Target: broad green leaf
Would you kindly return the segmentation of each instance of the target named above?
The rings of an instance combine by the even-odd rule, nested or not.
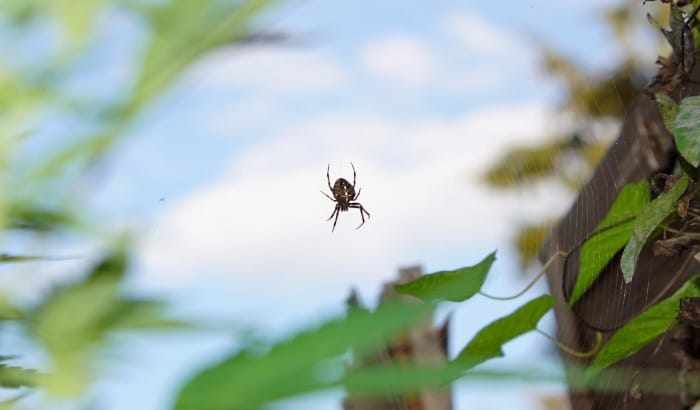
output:
[[[650,201],[650,188],[646,181],[639,182],[627,184],[620,192],[605,218],[598,225],[595,230],[597,233],[588,239],[582,246],[579,259],[580,267],[573,290],[568,303],[570,307],[586,292],[615,254],[621,250],[630,239],[634,225],[634,219]]]
[[[675,120],[669,129],[673,135],[679,152],[693,167],[697,167],[700,163],[700,96],[688,97],[682,100]]]
[[[673,129],[674,123],[678,114],[679,108],[678,104],[667,94],[662,92],[656,92],[654,96],[660,111],[662,115],[663,121],[666,127],[669,132]]]
[[[685,191],[688,185],[689,179],[685,173],[670,190],[660,195],[646,206],[641,212],[634,225],[632,237],[624,249],[621,259],[621,268],[625,282],[629,283],[633,278],[636,267],[637,261],[642,249],[652,234],[661,223],[669,216],[676,211],[678,201],[680,197]]]
[[[463,301],[470,298],[480,290],[484,282],[492,264],[496,260],[495,256],[496,252],[494,251],[476,265],[451,271],[443,271],[425,275],[413,281],[395,286],[397,292],[414,296],[424,301],[439,301],[444,300],[458,302]]]
[[[530,301],[509,315],[501,318],[491,323],[479,331],[476,335],[459,354],[454,361],[466,370],[492,358],[503,357],[502,345],[519,336],[535,329],[542,316],[554,306],[555,298],[549,295],[543,295]]]
[[[194,376],[181,390],[175,406],[179,410],[191,409],[256,408],[269,401],[327,387],[340,382],[342,375],[342,365],[337,371],[323,372],[324,367],[338,365],[336,361],[340,355],[352,350],[361,355],[382,345],[385,341],[410,328],[426,318],[435,306],[428,304],[392,304],[379,307],[374,313],[359,309],[351,309],[346,317],[329,321],[315,329],[302,332],[292,338],[273,345],[268,352],[263,354],[245,350],[234,355]]]
[[[684,285],[671,296],[648,309],[630,321],[613,335],[596,356],[590,367],[586,371],[586,378],[592,377],[605,368],[635,353],[664,333],[673,325],[677,318],[680,300],[689,297],[700,296],[700,276],[695,276],[687,281]]]

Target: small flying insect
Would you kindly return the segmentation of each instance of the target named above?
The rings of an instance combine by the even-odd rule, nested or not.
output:
[[[333,212],[327,221],[331,220],[335,215],[335,218],[332,229],[332,233],[334,231],[340,212],[346,211],[350,208],[358,208],[363,222],[355,229],[359,229],[365,222],[364,213],[369,219],[370,215],[359,202],[355,202],[359,196],[361,188],[355,192],[356,172],[353,164],[351,163],[353,171],[353,182],[351,185],[345,178],[338,178],[332,186],[330,180],[330,164],[328,165],[327,172],[327,178],[328,186],[332,193],[333,197],[322,191],[320,192],[331,200],[336,203],[335,208]]]

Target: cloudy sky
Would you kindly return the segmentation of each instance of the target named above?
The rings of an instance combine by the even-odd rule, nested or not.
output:
[[[359,289],[362,300],[372,304],[383,281],[391,280],[401,266],[422,265],[426,272],[472,265],[497,248],[498,259],[486,287],[491,294],[509,295],[521,288],[527,281],[516,274],[516,260],[508,242],[518,225],[565,211],[572,198],[560,186],[543,186],[507,193],[491,191],[478,180],[481,172],[512,144],[533,144],[557,131],[575,126],[555,109],[561,86],[541,74],[537,44],[547,44],[588,68],[604,70],[621,54],[608,39],[612,34],[601,24],[597,14],[614,0],[575,2],[533,0],[505,6],[503,2],[466,1],[404,2],[331,2],[296,0],[281,3],[258,20],[259,27],[289,35],[290,41],[273,46],[224,49],[209,55],[185,74],[139,121],[121,147],[95,203],[100,211],[117,223],[127,223],[142,233],[133,289],[169,297],[175,311],[190,317],[219,321],[232,328],[250,326],[270,337],[278,337],[339,312],[351,286]],[[130,337],[96,388],[100,409],[163,408],[171,401],[174,389],[197,367],[235,347],[231,333],[224,329],[197,335]],[[330,164],[331,179],[352,177],[351,161],[357,170],[357,186],[362,188],[361,202],[372,215],[362,228],[357,210],[341,214],[334,233],[327,219],[335,205],[318,191],[327,190],[326,167]],[[453,347],[456,351],[483,325],[524,303],[475,300],[460,306],[453,318]],[[537,408],[529,385],[510,389],[463,386],[457,396],[460,408],[498,408],[517,402],[521,409]],[[551,359],[551,349],[540,336],[527,336],[505,350],[522,363],[535,357]],[[282,403],[276,408],[338,408],[337,393]],[[113,36],[130,28],[113,23]],[[546,290],[541,286],[528,295],[533,298]]]

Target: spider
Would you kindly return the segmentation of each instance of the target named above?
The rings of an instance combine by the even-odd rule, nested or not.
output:
[[[353,171],[353,182],[351,185],[345,178],[338,178],[332,186],[330,180],[330,164],[328,165],[327,172],[327,178],[328,186],[333,196],[332,197],[322,191],[320,192],[337,204],[333,212],[327,221],[331,220],[335,215],[335,218],[332,229],[332,233],[334,231],[340,212],[346,211],[350,208],[358,208],[363,222],[355,229],[359,229],[365,222],[364,213],[369,219],[370,215],[359,202],[354,202],[359,196],[361,188],[355,193],[356,172],[353,164],[351,163]]]

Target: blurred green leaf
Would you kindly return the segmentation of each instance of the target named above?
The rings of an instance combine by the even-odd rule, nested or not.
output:
[[[677,116],[669,129],[673,135],[679,152],[693,167],[697,167],[700,163],[700,96],[686,97],[681,101]]]
[[[426,302],[439,301],[450,301],[459,302],[470,298],[480,290],[492,265],[496,258],[494,251],[484,259],[476,265],[451,271],[443,271],[425,275],[413,281],[407,283],[394,285],[397,292],[414,296]]]
[[[166,310],[167,305],[163,302],[154,300],[126,300],[117,307],[112,315],[112,318],[108,321],[110,329],[117,330],[132,330],[139,329],[144,330],[167,329],[181,329],[190,328],[191,324],[184,321],[168,318]]]
[[[473,367],[490,359],[503,356],[502,345],[523,334],[534,330],[542,317],[554,306],[555,298],[549,295],[543,295],[530,301],[509,315],[496,320],[480,330],[477,334],[458,355],[454,362],[460,365],[465,370]]]
[[[41,208],[33,204],[25,202],[11,202],[8,206],[7,212],[8,218],[8,228],[13,229],[18,229],[35,231],[40,232],[46,232],[60,228],[67,228],[77,226],[77,219],[63,210]]]
[[[689,177],[684,173],[681,177],[669,191],[661,194],[647,205],[641,212],[635,222],[632,237],[624,249],[621,260],[621,268],[625,282],[628,283],[632,280],[635,272],[637,261],[642,249],[652,234],[663,221],[669,216],[676,211],[679,198],[685,191],[688,185]]]
[[[74,41],[81,39],[92,30],[93,26],[96,21],[95,15],[100,6],[109,2],[102,0],[42,0],[47,4],[51,12],[57,19],[63,23],[63,26],[69,40]]]
[[[122,135],[126,127],[134,117],[144,106],[165,89],[191,64],[206,53],[224,45],[232,43],[245,35],[250,20],[272,2],[272,0],[170,0],[149,5],[141,4],[138,8],[148,20],[151,30],[145,54],[141,61],[138,78],[135,79],[135,87],[122,106],[113,109],[114,114],[101,131],[93,135],[88,135],[76,142],[55,152],[52,157],[40,164],[29,174],[23,183],[44,179],[59,172],[70,164],[82,163],[85,167],[91,165],[106,154],[113,145]]]
[[[417,391],[421,389],[435,387],[444,387],[455,380],[465,376],[465,370],[462,366],[452,363],[440,365],[408,365],[402,364],[368,367],[350,370],[341,383],[352,396],[368,396],[380,394],[400,394]]]
[[[232,43],[245,34],[249,20],[273,2],[271,0],[172,0],[167,3],[155,6],[148,13],[153,35],[145,55],[135,93],[135,97],[129,110],[134,110],[159,92],[187,67],[191,62],[217,47]]]
[[[545,241],[548,235],[555,223],[555,221],[547,221],[540,224],[528,225],[519,228],[515,238],[514,243],[520,257],[520,266],[521,270],[524,270],[534,262],[535,262],[540,248]]]
[[[24,312],[11,301],[8,295],[0,293],[0,320],[13,320],[24,319]]]
[[[577,135],[573,135],[567,138],[556,138],[536,146],[526,147],[517,147],[510,149],[493,165],[486,172],[483,177],[486,183],[497,188],[506,188],[517,187],[524,183],[533,183],[548,177],[554,177],[564,182],[567,186],[577,190],[587,179],[589,174],[605,153],[608,145],[606,142],[590,141],[584,140]],[[567,166],[571,163],[571,158],[581,159],[581,165],[585,165],[588,171],[583,173],[579,170],[571,175],[567,172]]]
[[[270,401],[327,387],[340,382],[343,372],[342,363],[336,362],[339,356],[352,350],[359,355],[377,348],[387,340],[407,330],[430,314],[435,306],[428,304],[388,304],[380,306],[375,312],[368,312],[362,309],[351,309],[345,318],[328,321],[316,329],[302,332],[288,340],[275,344],[265,353],[257,353],[251,350],[244,350],[205,370],[194,376],[181,390],[175,406],[178,410],[191,409],[203,410],[214,409],[257,408]],[[322,369],[330,365],[331,371],[326,374]],[[338,371],[333,371],[334,361]]]
[[[31,387],[35,386],[38,373],[34,370],[11,366],[0,362],[0,387],[8,388]],[[5,358],[0,358],[3,362]]]
[[[700,296],[700,276],[695,276],[689,280],[671,296],[648,309],[631,320],[613,335],[596,356],[591,365],[586,371],[586,378],[594,377],[602,370],[618,361],[630,356],[644,347],[670,329],[678,316],[678,310],[681,299]]]
[[[634,218],[643,210],[650,200],[650,186],[645,180],[640,182],[627,184],[620,192],[605,218],[599,223],[594,232],[598,232],[584,242],[580,254],[580,267],[573,290],[568,302],[570,307],[586,292],[615,254],[621,250],[630,240],[635,223]]]
[[[558,141],[541,146],[535,147],[520,147],[512,149],[505,154],[497,163],[490,168],[484,176],[485,181],[493,186],[500,187],[506,187],[515,186],[521,183],[546,176],[551,174],[555,168],[556,159],[563,147]]]
[[[127,329],[147,329],[183,327],[183,323],[167,319],[164,314],[162,304],[156,301],[130,299],[124,295],[121,288],[128,265],[127,244],[123,243],[110,252],[91,268],[87,276],[81,281],[58,287],[38,306],[30,312],[31,330],[38,340],[49,354],[53,364],[51,372],[41,375],[39,384],[53,394],[64,396],[74,396],[81,393],[94,376],[91,364],[97,351],[106,345],[112,332]]]

